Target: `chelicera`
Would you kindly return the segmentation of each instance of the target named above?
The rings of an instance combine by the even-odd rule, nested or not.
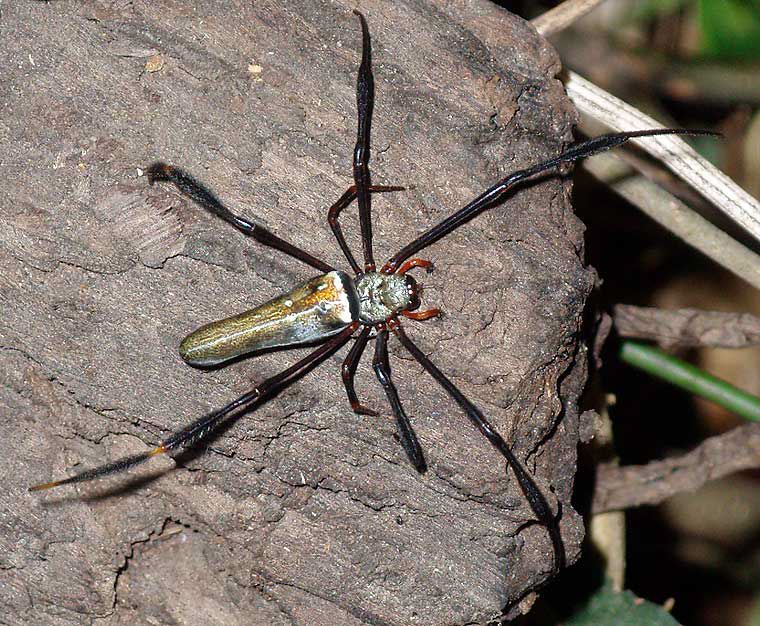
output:
[[[160,454],[177,453],[207,436],[229,417],[233,419],[261,404],[317,366],[356,336],[342,367],[343,382],[352,409],[359,414],[378,415],[359,402],[354,386],[355,371],[370,339],[375,339],[373,370],[385,392],[397,424],[399,438],[412,465],[422,474],[427,468],[423,451],[391,377],[387,346],[391,332],[454,401],[507,462],[539,523],[547,529],[553,549],[555,573],[565,565],[565,553],[559,527],[559,512],[555,515],[537,484],[485,416],[411,340],[402,326],[401,316],[420,321],[440,315],[437,308],[420,311],[420,288],[408,272],[416,268],[432,270],[432,263],[414,256],[486,210],[500,204],[515,186],[539,174],[620,145],[634,137],[673,133],[692,134],[699,131],[656,129],[604,135],[577,144],[557,156],[511,174],[496,183],[472,201],[412,241],[377,269],[372,248],[371,198],[373,194],[403,191],[404,187],[372,185],[369,171],[371,122],[374,98],[370,37],[365,17],[357,11],[362,31],[362,56],[357,83],[358,133],[353,158],[353,184],[328,211],[328,222],[354,276],[339,270],[245,218],[232,213],[211,191],[181,169],[162,163],[153,163],[146,172],[150,183],[169,182],[190,199],[266,246],[279,250],[318,270],[322,274],[250,311],[203,326],[185,338],[180,347],[181,358],[193,366],[211,366],[263,348],[292,346],[324,340],[321,346],[285,370],[269,378],[225,406],[202,417],[169,436],[151,450],[31,488],[33,492],[86,481],[122,471]],[[364,263],[360,266],[346,243],[338,217],[355,199],[358,205]]]

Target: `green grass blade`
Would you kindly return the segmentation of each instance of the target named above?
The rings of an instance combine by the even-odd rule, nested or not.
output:
[[[623,361],[650,374],[685,390],[712,401],[748,420],[760,422],[760,398],[746,392],[682,360],[667,354],[660,349],[633,341],[623,341],[619,355]]]

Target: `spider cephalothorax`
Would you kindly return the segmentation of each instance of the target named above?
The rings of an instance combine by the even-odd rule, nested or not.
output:
[[[356,289],[359,301],[359,318],[362,323],[369,324],[375,324],[383,322],[404,311],[415,311],[420,305],[417,282],[407,274],[387,274],[380,272],[369,272],[360,276],[356,281]]]

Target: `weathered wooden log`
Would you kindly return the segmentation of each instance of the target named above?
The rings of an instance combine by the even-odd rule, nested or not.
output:
[[[176,354],[181,337],[203,323],[252,307],[314,274],[307,267],[252,242],[164,186],[149,186],[141,171],[158,158],[193,173],[234,209],[342,268],[345,264],[326,223],[326,208],[351,184],[351,156],[355,135],[355,83],[361,44],[354,2],[17,1],[3,6],[0,220],[0,394],[4,493],[0,497],[0,592],[3,620],[16,624],[163,623],[202,624],[461,624],[487,620],[527,595],[548,578],[553,558],[545,528],[528,524],[533,514],[503,460],[408,354],[391,341],[393,374],[431,466],[421,477],[409,465],[396,439],[393,419],[365,356],[357,381],[362,402],[381,411],[379,419],[352,414],[339,376],[341,354],[174,465],[161,460],[128,475],[41,495],[26,493],[27,486],[155,445],[162,437],[299,359],[303,350],[271,352],[211,372],[189,369]],[[437,271],[425,279],[424,304],[444,309],[444,319],[407,325],[409,335],[492,418],[556,509],[561,501],[563,537],[570,562],[576,557],[583,527],[570,504],[578,438],[577,399],[585,381],[585,359],[578,332],[592,276],[582,263],[582,226],[571,211],[567,180],[552,176],[518,190],[510,199],[428,249]],[[527,23],[484,1],[359,3],[371,27],[377,96],[373,128],[373,181],[410,188],[373,199],[376,255],[380,261],[510,171],[557,153],[568,140],[575,113],[556,77],[558,57]],[[351,246],[359,251],[357,211],[351,207],[342,218]]]

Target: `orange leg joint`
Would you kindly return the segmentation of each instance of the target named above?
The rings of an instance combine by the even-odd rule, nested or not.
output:
[[[418,258],[412,258],[403,263],[399,268],[396,273],[399,274],[404,274],[410,270],[414,268],[421,267],[427,269],[428,272],[432,271],[434,265],[431,261]]]
[[[422,321],[430,319],[439,316],[441,313],[440,309],[435,308],[423,311],[412,312],[405,310],[400,313],[410,319],[418,321]]]

